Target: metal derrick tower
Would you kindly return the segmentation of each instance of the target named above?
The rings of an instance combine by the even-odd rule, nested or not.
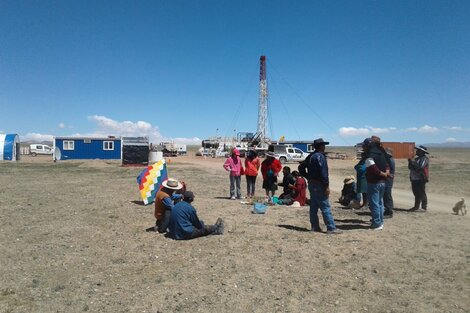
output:
[[[267,133],[268,111],[268,93],[266,75],[266,57],[261,55],[260,60],[260,68],[259,91],[258,117],[257,132],[260,140],[264,142],[267,137]]]

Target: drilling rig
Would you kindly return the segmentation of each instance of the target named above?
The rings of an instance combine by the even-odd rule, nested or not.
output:
[[[251,132],[238,132],[235,137],[230,140],[227,138],[218,137],[218,136],[203,140],[202,145],[203,150],[207,150],[207,154],[215,156],[220,156],[225,155],[224,151],[228,148],[232,148],[237,147],[243,155],[248,150],[254,150],[259,152],[262,154],[267,151],[271,141],[268,135],[268,92],[266,70],[266,56],[260,56],[259,86],[258,109],[258,115],[257,130],[255,133]]]
[[[268,117],[268,91],[266,73],[266,56],[260,56],[259,88],[258,107],[258,115],[257,132],[253,134],[254,133],[238,133],[237,137],[237,141],[238,145],[243,149],[252,149],[260,151],[260,152],[268,150],[268,147],[271,141],[268,135],[267,129]]]

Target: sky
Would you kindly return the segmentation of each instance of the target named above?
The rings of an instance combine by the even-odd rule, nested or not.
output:
[[[0,133],[18,133],[22,140],[49,140],[54,136],[149,136],[152,142],[167,141],[199,144],[201,139],[216,135],[231,136],[239,132],[256,132],[257,126],[259,82],[259,56],[267,57],[267,80],[269,96],[269,136],[276,140],[282,135],[287,140],[312,140],[321,136],[335,145],[353,145],[371,135],[378,135],[385,141],[413,141],[418,143],[470,141],[470,1],[362,1],[285,1],[221,0],[87,1],[75,0],[41,1],[1,0],[0,5]]]

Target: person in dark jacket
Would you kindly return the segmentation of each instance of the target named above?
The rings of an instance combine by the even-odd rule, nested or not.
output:
[[[291,170],[289,166],[284,166],[283,169],[283,179],[282,183],[278,183],[278,186],[282,186],[283,188],[283,192],[279,197],[279,199],[290,198],[292,198],[294,194],[293,190],[289,187],[294,185],[296,181],[292,174],[291,175]]]
[[[416,156],[414,160],[408,159],[408,167],[410,170],[410,178],[412,186],[412,190],[415,197],[415,202],[414,206],[409,210],[414,211],[419,209],[421,204],[421,208],[425,211],[427,210],[427,197],[425,189],[426,184],[429,180],[429,158],[425,155],[429,153],[425,146],[419,145],[421,146],[416,147]]]
[[[308,177],[308,186],[311,198],[310,203],[310,221],[313,232],[321,232],[318,215],[318,209],[321,210],[324,222],[327,228],[327,234],[338,234],[343,232],[336,227],[329,203],[330,188],[329,190],[329,177],[327,160],[325,154],[325,147],[330,143],[325,141],[321,138],[313,140],[314,152],[309,155],[306,166],[306,173]]]
[[[348,208],[351,202],[352,201],[356,201],[357,199],[356,186],[355,177],[351,175],[351,176],[346,177],[343,182],[343,188],[341,192],[341,196],[338,200],[338,202],[342,205]]]
[[[389,218],[393,217],[393,209],[394,205],[393,201],[392,192],[394,178],[395,170],[395,161],[393,157],[393,150],[390,148],[386,148],[385,150],[387,154],[389,167],[390,169],[390,174],[385,183],[385,187],[383,199],[384,203],[384,218]]]
[[[361,158],[357,164],[355,166],[357,183],[356,187],[357,197],[358,195],[358,200],[359,202],[362,197],[362,203],[359,207],[363,207],[368,205],[367,187],[366,170],[365,160],[367,159],[366,153],[363,151],[361,154]]]
[[[221,235],[224,231],[224,221],[220,218],[217,220],[215,225],[206,225],[199,219],[195,209],[191,204],[194,200],[194,195],[190,190],[183,193],[183,200],[174,206],[171,212],[169,227],[169,233],[170,237],[176,240],[187,240],[209,235]]]

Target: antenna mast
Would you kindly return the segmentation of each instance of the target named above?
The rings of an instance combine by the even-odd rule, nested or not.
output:
[[[260,68],[259,91],[259,95],[258,116],[258,120],[257,131],[260,139],[263,143],[267,137],[267,129],[268,107],[268,93],[266,75],[266,57],[261,55],[260,60]]]

